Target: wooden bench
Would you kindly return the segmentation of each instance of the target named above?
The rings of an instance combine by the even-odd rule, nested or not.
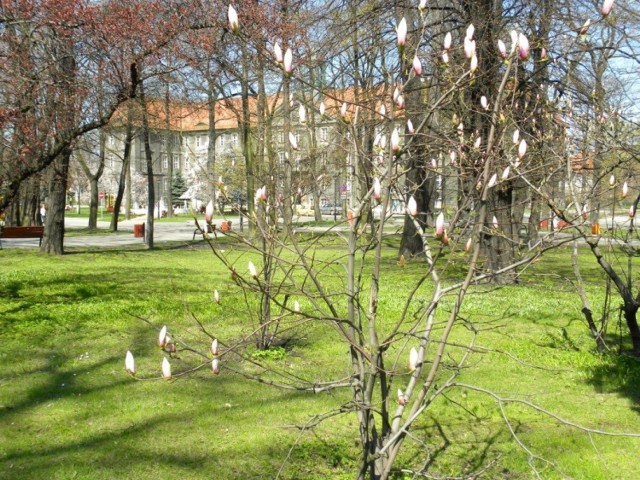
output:
[[[44,232],[44,226],[6,226],[1,228],[0,233],[0,238],[12,238],[16,239],[23,238],[39,238],[40,240],[39,245],[41,245]],[[1,240],[0,242],[0,248],[2,248]]]

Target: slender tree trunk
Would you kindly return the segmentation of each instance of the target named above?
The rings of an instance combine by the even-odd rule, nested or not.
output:
[[[40,251],[44,253],[60,255],[64,254],[64,219],[66,202],[67,184],[67,180],[71,153],[71,149],[65,149],[58,158],[51,166],[47,198],[46,209],[45,231],[41,246]]]
[[[147,214],[145,230],[145,241],[147,248],[152,249],[154,246],[154,218],[155,196],[155,188],[153,172],[153,160],[150,142],[150,137],[148,115],[143,81],[139,82],[139,96],[142,108],[142,136],[143,140],[146,164],[147,186],[148,190],[147,203]]]
[[[122,166],[119,177],[117,194],[115,199],[112,217],[110,227],[111,231],[115,232],[118,228],[118,220],[123,199],[125,192],[125,186],[127,181],[127,177],[130,171],[130,163],[132,139],[133,135],[132,120],[131,118],[132,114],[131,106],[129,104],[128,109],[127,127],[126,128]]]

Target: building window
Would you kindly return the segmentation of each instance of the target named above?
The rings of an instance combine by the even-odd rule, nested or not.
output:
[[[281,166],[284,165],[286,156],[285,152],[281,152],[283,151],[279,152],[278,153],[278,159],[279,163]]]
[[[162,135],[160,136],[161,140],[161,146],[164,148],[166,148],[167,139],[165,135]]]
[[[180,139],[180,138],[179,134],[174,134],[173,137],[173,145],[175,146],[179,146],[181,144]]]
[[[279,130],[279,134],[278,138],[280,143],[284,143],[284,132],[282,129],[280,132]]]
[[[109,135],[109,145],[113,146],[114,144],[115,146],[115,136],[113,135]]]
[[[201,138],[198,134],[195,138],[195,144],[196,148],[199,148],[201,145]]]
[[[115,157],[113,153],[109,153],[107,157],[107,161],[110,168],[114,168],[115,166]]]
[[[327,165],[328,155],[326,151],[320,153],[318,158],[321,167],[325,167]]]
[[[296,142],[300,147],[301,143],[301,134],[300,132],[296,132],[295,135]]]
[[[225,145],[225,135],[220,135],[219,138],[219,144],[222,149]]]
[[[328,141],[328,128],[326,127],[321,127],[319,130],[319,136],[318,134],[319,139],[321,142],[325,142]]]
[[[230,143],[233,147],[237,146],[238,142],[238,135],[239,134],[235,133],[231,135],[230,139]]]
[[[173,169],[175,170],[179,170],[180,168],[180,158],[178,154],[174,154],[173,157]]]
[[[163,154],[162,157],[162,168],[165,170],[169,169],[168,168],[168,156],[167,154]]]

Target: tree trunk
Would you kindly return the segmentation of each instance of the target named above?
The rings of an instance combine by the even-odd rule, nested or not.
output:
[[[131,119],[131,108],[129,105],[128,110],[128,118],[126,130],[123,157],[122,168],[119,176],[118,189],[114,204],[113,213],[110,226],[110,230],[114,232],[118,230],[118,219],[125,191],[125,186],[127,181],[127,177],[130,169],[130,164],[131,150],[133,131]]]
[[[147,203],[147,211],[145,231],[145,243],[150,250],[154,245],[154,218],[155,196],[153,169],[153,161],[152,152],[150,144],[150,138],[148,115],[143,82],[140,80],[139,88],[140,94],[139,96],[142,108],[142,133],[146,163],[147,185],[148,190]]]
[[[91,230],[97,230],[97,220],[99,204],[99,188],[98,179],[96,176],[92,176],[89,178],[90,186],[90,198],[89,215],[88,228]]]
[[[56,161],[52,164],[50,174],[46,209],[45,230],[40,250],[41,252],[46,253],[60,255],[64,254],[64,219],[66,202],[67,184],[67,179],[71,153],[71,149],[65,149]]]

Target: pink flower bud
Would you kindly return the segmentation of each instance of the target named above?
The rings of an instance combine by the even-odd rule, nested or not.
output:
[[[161,329],[159,333],[158,340],[157,345],[162,348],[163,347],[167,344],[167,329],[166,325],[161,328]]]
[[[217,356],[218,354],[218,340],[216,339],[215,338],[212,342],[210,350],[211,350],[212,355]]]
[[[291,73],[293,69],[292,60],[292,52],[290,48],[287,48],[287,49],[284,56],[283,65],[284,70],[287,74]]]
[[[393,95],[392,97],[394,102],[396,102],[398,97],[399,96],[401,92],[400,93],[400,89],[397,85],[394,90]]]
[[[412,347],[409,354],[409,368],[412,372],[413,371],[417,368],[418,364],[418,351],[414,348],[416,347]]]
[[[293,306],[294,313],[295,312],[300,312],[300,305],[298,300],[295,300]]]
[[[235,33],[237,33],[239,29],[239,24],[238,15],[234,7],[230,5],[229,4],[228,11],[228,22],[230,30],[234,32]]]
[[[510,34],[511,42],[511,46],[510,53],[513,54],[516,50],[518,46],[518,35],[517,31],[511,29]]]
[[[411,119],[408,119],[407,122],[407,131],[411,134],[415,133],[415,130],[412,122]]]
[[[627,196],[628,192],[628,185],[626,181],[625,181],[622,187],[622,196],[623,198]]]
[[[276,42],[273,47],[274,55],[276,62],[281,63],[283,63],[283,53],[281,48],[278,42]]]
[[[492,225],[494,229],[497,229],[499,226],[497,218],[494,216],[493,215],[492,221]]]
[[[609,185],[612,186],[614,186],[616,182],[615,176],[612,174],[610,177],[609,181]]]
[[[443,236],[444,232],[444,215],[441,211],[436,219],[435,230],[435,234],[436,238],[439,238]]]
[[[387,118],[386,117],[386,106],[383,104],[382,104],[379,109],[380,118],[383,119]]]
[[[444,39],[444,45],[443,45],[445,50],[449,50],[451,48],[452,42],[452,36],[451,32],[447,32]]]
[[[407,23],[405,18],[403,17],[400,21],[397,27],[397,42],[398,46],[402,48],[405,46],[407,38]]]
[[[479,150],[482,142],[482,137],[477,137],[474,142],[474,146],[473,144],[474,149]]]
[[[519,137],[520,133],[518,129],[516,129],[513,133],[513,143],[514,145],[519,143]]]
[[[391,150],[396,153],[399,152],[400,148],[400,143],[399,134],[397,128],[394,128],[394,129],[391,136]]]
[[[510,166],[508,165],[504,170],[501,177],[502,180],[505,181],[508,179],[510,172]]]
[[[343,119],[346,118],[347,114],[347,109],[348,107],[346,102],[343,102],[341,108],[341,116]]]
[[[376,200],[380,200],[381,196],[381,185],[380,181],[376,176],[373,181],[373,198]]]
[[[420,59],[416,56],[414,56],[413,62],[412,64],[414,71],[417,76],[420,76],[422,73],[422,65]]]
[[[420,0],[418,7],[418,8],[420,11],[424,11],[426,8],[427,0]]]
[[[487,110],[488,108],[488,101],[486,96],[482,96],[480,100],[481,106],[483,109]]]
[[[586,204],[584,204],[581,213],[583,218],[586,219],[589,213],[588,205]]]
[[[581,28],[579,32],[579,34],[583,36],[586,35],[591,24],[591,18],[587,19]]]
[[[501,57],[506,58],[507,56],[506,46],[502,40],[498,40],[498,47],[499,53]]]
[[[443,63],[447,64],[449,61],[449,56],[447,52],[445,50],[442,55],[442,59]]]
[[[172,378],[171,369],[170,363],[169,362],[166,357],[164,357],[162,363],[162,377],[168,380]]]
[[[518,149],[518,155],[519,159],[522,159],[526,153],[527,149],[527,144],[525,140],[523,138],[520,142]]]
[[[401,94],[397,97],[396,101],[396,105],[399,110],[401,110],[404,108],[405,104],[404,96]]]
[[[602,10],[601,11],[603,16],[605,16],[605,17],[609,15],[612,9],[614,2],[614,0],[605,0],[602,6]]]
[[[212,359],[211,366],[213,374],[217,375],[218,373],[219,375],[219,360],[216,356],[216,358]]]
[[[325,105],[323,101],[321,101],[320,104],[319,108],[319,112],[321,116],[324,116],[325,112]]]
[[[629,217],[634,219],[635,213],[634,205],[631,205],[629,211]]]
[[[527,38],[523,33],[519,33],[518,38],[518,50],[519,56],[521,60],[525,60],[528,58],[530,50],[530,46],[529,42]]]
[[[472,244],[472,239],[471,237],[466,241],[465,245],[465,249],[464,247],[465,252],[469,252],[471,250]]]
[[[133,376],[136,374],[135,363],[133,355],[130,351],[127,351],[125,359],[125,368],[127,372]]]
[[[414,217],[417,216],[418,211],[417,210],[417,203],[414,197],[412,196],[408,199],[407,206],[407,212],[409,215]]]

